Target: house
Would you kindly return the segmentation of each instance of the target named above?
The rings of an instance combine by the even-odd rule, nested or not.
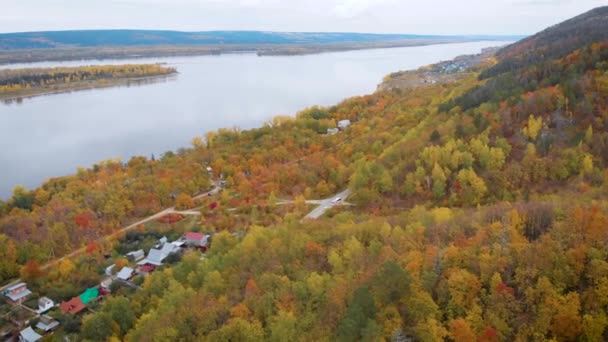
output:
[[[338,128],[341,130],[343,130],[347,128],[351,125],[351,121],[349,120],[342,120],[338,122]]]
[[[156,266],[148,264],[144,265],[142,265],[138,266],[137,271],[138,274],[143,275],[147,275],[155,271],[156,267]]]
[[[54,307],[54,303],[53,300],[52,300],[47,297],[40,297],[38,301],[38,308],[37,312],[40,314],[41,314],[53,308]]]
[[[149,250],[148,255],[145,259],[138,262],[138,265],[148,265],[161,266],[163,261],[165,257],[163,257],[161,250],[153,248]]]
[[[53,330],[57,327],[59,326],[59,322],[57,321],[53,318],[47,315],[42,315],[37,325],[36,324],[36,328],[45,332],[46,333]]]
[[[114,281],[112,277],[106,277],[105,279],[100,282],[100,288],[104,290],[109,290],[111,285],[113,282]]]
[[[75,315],[87,308],[86,307],[85,305],[80,298],[81,297],[75,297],[70,300],[71,301],[63,302],[60,305],[60,309],[63,313]]]
[[[162,249],[153,248],[148,252],[148,256],[143,260],[137,263],[139,265],[145,265],[162,266],[164,259],[174,250],[175,246],[171,244],[165,244]]]
[[[27,288],[27,284],[23,282],[16,284],[11,286],[4,291],[4,295],[7,297],[9,302],[13,304],[19,304],[23,303],[32,292]]]
[[[37,333],[30,327],[28,327],[20,332],[19,335],[19,341],[22,342],[34,342],[39,341],[43,337]]]
[[[182,241],[184,241],[187,246],[196,248],[207,249],[209,245],[209,242],[210,236],[202,233],[192,232],[188,232],[182,237]]]
[[[135,270],[132,268],[124,266],[119,272],[118,271],[117,278],[121,280],[126,281],[130,280],[134,275],[135,274]]]
[[[105,269],[105,275],[110,276],[114,274],[114,269],[116,265],[114,264],[111,265],[106,268]]]
[[[130,262],[137,262],[145,258],[145,252],[142,250],[136,250],[138,251],[133,251],[126,254],[127,258]]]
[[[328,128],[327,130],[327,134],[329,135],[333,135],[338,133],[339,131],[339,129],[337,128]]]

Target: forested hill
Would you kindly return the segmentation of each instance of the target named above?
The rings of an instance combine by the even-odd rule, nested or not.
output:
[[[597,8],[544,30],[534,35],[521,40],[504,48],[498,52],[499,63],[482,73],[482,79],[505,72],[522,68],[553,59],[563,57],[575,50],[596,42],[608,41],[608,6]]]
[[[362,43],[386,42],[401,40],[460,40],[464,41],[477,40],[514,40],[522,37],[506,36],[443,36],[395,34],[339,33],[320,33],[276,32],[246,31],[222,31],[188,32],[152,30],[79,30],[77,31],[60,31],[13,33],[0,34],[0,49],[21,49],[44,48],[81,47],[124,46],[181,45],[219,45],[239,44],[248,45],[271,44],[291,44],[295,45],[310,44]]]

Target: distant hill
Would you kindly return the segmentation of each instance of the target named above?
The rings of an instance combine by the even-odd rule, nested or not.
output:
[[[563,57],[578,49],[595,42],[608,41],[608,6],[597,8],[544,30],[536,34],[506,47],[498,52],[499,63],[482,74],[482,79],[542,62]]]
[[[0,48],[5,50],[51,48],[82,47],[133,46],[178,45],[209,45],[252,44],[324,44],[347,43],[368,43],[418,39],[422,40],[445,39],[468,40],[514,40],[522,37],[516,36],[447,36],[425,35],[349,33],[313,33],[245,31],[221,31],[189,32],[150,30],[79,30],[77,31],[58,31],[14,33],[0,34]]]

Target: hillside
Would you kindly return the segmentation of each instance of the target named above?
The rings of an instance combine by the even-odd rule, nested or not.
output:
[[[106,161],[67,177],[53,179],[31,192],[19,187],[9,201],[0,205],[0,277],[5,280],[21,277],[35,292],[63,302],[100,282],[107,265],[139,267],[123,256],[137,248],[149,252],[164,235],[172,242],[187,232],[203,232],[212,237],[209,250],[189,249],[145,275],[137,275],[128,283],[115,281],[102,303],[87,304],[94,312],[76,315],[52,313],[63,325],[51,338],[96,341],[118,340],[135,341],[408,341],[600,341],[608,339],[608,236],[605,228],[608,223],[608,41],[592,41],[561,56],[527,60],[525,65],[494,76],[487,72],[511,57],[499,54],[497,60],[478,55],[450,81],[391,87],[326,108],[310,107],[291,117],[278,117],[253,130],[224,129],[192,139],[192,146],[157,158],[136,157],[126,162]],[[127,233],[112,234],[128,224],[173,206],[187,216],[149,222]],[[421,77],[444,73],[464,59],[420,69]],[[48,269],[40,266],[85,245],[83,252]],[[318,219],[302,219],[319,204],[328,213]],[[417,73],[397,73],[395,79]]]
[[[537,64],[557,58],[561,58],[574,51],[595,42],[608,41],[608,6],[597,8],[540,32],[532,36],[523,39],[505,48],[498,52],[499,62],[481,74],[482,79],[510,71]]]
[[[349,43],[373,43],[406,40],[449,40],[460,41],[483,40],[506,40],[514,37],[490,36],[443,36],[395,34],[338,33],[310,32],[312,33],[295,32],[228,31],[181,32],[175,31],[130,30],[83,30],[79,31],[61,31],[10,33],[0,34],[0,50],[51,48],[99,47],[118,46],[124,47],[131,46],[148,46],[161,45],[165,46],[180,45],[258,45],[271,44],[282,45],[286,44],[295,45]]]

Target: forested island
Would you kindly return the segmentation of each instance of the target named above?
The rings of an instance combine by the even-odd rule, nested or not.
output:
[[[352,98],[330,107],[310,107],[291,117],[277,117],[255,130],[223,129],[194,138],[190,147],[158,157],[104,161],[69,176],[53,179],[34,190],[17,187],[11,199],[0,204],[0,281],[28,295],[20,305],[9,304],[9,295],[0,308],[0,333],[18,331],[14,322],[40,323],[26,307],[35,308],[41,295],[60,303],[43,319],[60,322],[49,340],[100,341],[484,341],[602,341],[608,339],[608,131],[608,29],[608,7],[602,7],[499,50],[494,58],[481,58],[461,68],[458,60],[424,68],[416,72],[441,81],[417,85],[407,78],[417,73],[396,73],[374,94]],[[565,40],[556,47],[553,38],[558,33]],[[319,205],[325,215],[310,217]],[[446,73],[459,74],[448,80],[437,76]]]
[[[112,65],[42,68],[5,69],[0,71],[0,100],[9,100],[45,94],[104,87],[126,84],[130,82],[141,81],[155,77],[170,75],[176,73],[176,69],[156,64],[130,64],[128,65]]]

